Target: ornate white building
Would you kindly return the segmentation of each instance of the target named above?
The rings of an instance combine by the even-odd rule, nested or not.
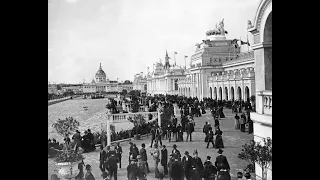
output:
[[[147,75],[147,94],[151,95],[158,94],[167,94],[174,95],[179,93],[178,82],[185,77],[185,69],[184,69],[179,66],[171,66],[169,62],[169,57],[166,51],[165,62],[164,66],[161,62],[156,62],[155,70]]]
[[[253,36],[254,42],[252,46],[251,46],[254,52],[255,66],[254,65],[255,71],[256,107],[256,112],[250,113],[251,118],[254,122],[254,139],[257,143],[263,138],[269,137],[272,138],[272,0],[261,0],[261,1],[257,9],[253,23],[249,22],[248,25],[248,30]],[[256,179],[261,179],[262,175],[261,168],[256,164]],[[270,167],[267,172],[267,179],[270,180],[272,179],[272,162]]]
[[[133,86],[133,90],[140,90],[142,92],[147,92],[147,77],[145,76],[143,76],[143,72],[139,73],[141,74],[136,74],[134,77]]]
[[[95,81],[94,79],[90,82],[92,83],[83,83],[83,93],[88,93],[107,92],[118,92],[118,82],[116,81],[110,81],[107,77],[104,71],[102,70],[101,63],[98,71],[96,72],[95,77]]]
[[[191,68],[186,71],[185,76],[179,83],[179,95],[183,95],[189,97],[196,97],[201,100],[205,97],[209,97],[222,100],[241,99],[247,100],[250,96],[255,94],[254,67],[254,61],[253,52],[251,51],[240,53],[240,47],[238,47],[237,40],[227,40],[225,34],[223,19],[217,28],[206,33],[207,37],[202,43],[196,44],[197,47],[194,54],[192,55],[190,64]]]

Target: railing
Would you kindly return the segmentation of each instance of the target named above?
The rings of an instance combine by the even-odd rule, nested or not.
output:
[[[262,114],[265,114],[272,115],[272,91],[270,90],[266,90],[264,91],[260,91],[260,95],[259,93],[258,96],[262,96]]]
[[[114,114],[108,114],[107,116],[111,123],[115,123],[123,121],[128,121],[129,116],[130,117],[133,118],[139,114],[143,115],[146,120],[148,121],[149,117],[149,115],[150,113],[153,117],[154,118],[158,116],[158,112],[139,112],[137,113],[130,113]]]

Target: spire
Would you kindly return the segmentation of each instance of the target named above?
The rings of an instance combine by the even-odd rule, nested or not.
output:
[[[165,63],[164,67],[165,65],[165,69],[168,69],[170,66],[169,62],[170,56],[169,58],[168,54],[166,49]]]

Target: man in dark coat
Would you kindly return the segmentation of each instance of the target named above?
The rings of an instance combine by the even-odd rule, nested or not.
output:
[[[147,157],[147,153],[145,148],[145,144],[143,142],[141,146],[143,148],[140,149],[140,153],[141,161],[145,162],[146,167],[148,174],[150,171],[148,166]]]
[[[196,149],[193,154],[194,155],[193,160],[193,164],[199,174],[201,174],[204,169],[203,164],[201,158],[198,157],[198,153]]]
[[[155,127],[152,127],[150,132],[151,134],[151,144],[150,146],[152,149],[153,145],[153,141],[154,141],[156,137],[155,136],[156,131]]]
[[[133,158],[136,159],[137,159],[137,157],[139,154],[139,150],[136,146],[136,144],[133,144],[132,153]]]
[[[121,147],[119,142],[116,143],[118,144],[114,147],[114,151],[115,149],[117,160],[118,158],[119,167],[121,170],[121,165],[122,151],[122,147]]]
[[[184,173],[187,180],[191,179],[190,178],[190,172],[192,169],[193,162],[193,158],[190,156],[188,151],[187,152],[186,150],[184,154],[186,155],[182,158],[182,162],[184,169]]]
[[[192,180],[202,180],[202,179],[199,172],[193,164],[192,167],[192,168],[189,173],[189,179]]]
[[[181,157],[180,151],[178,150],[176,144],[174,144],[173,147],[172,154],[176,155],[179,160]]]
[[[213,138],[214,134],[211,127],[209,127],[209,130],[207,134],[207,140],[208,138],[207,147],[205,148],[209,148],[210,141],[212,143],[213,147],[215,147],[214,144],[214,136]]]
[[[103,146],[101,144],[100,147],[100,151],[101,149],[99,159],[100,163],[99,167],[101,171],[101,172],[105,172],[105,168],[106,170],[105,166],[105,162],[107,157],[105,156],[107,156],[106,151],[103,150]]]
[[[215,166],[216,166],[218,171],[222,170],[220,169],[227,170],[229,171],[230,169],[230,167],[226,157],[223,155],[222,154],[223,150],[221,149],[219,149],[218,152],[219,155],[216,157]]]
[[[208,133],[209,125],[207,121],[206,121],[204,126],[203,129],[203,133],[205,133],[205,142],[208,142],[207,133]]]
[[[190,141],[192,141],[192,137],[193,127],[193,123],[192,122],[188,122],[186,128],[187,136],[186,141],[188,141],[188,137],[190,137]]]
[[[112,155],[107,159],[107,165],[109,169],[109,174],[110,172],[111,177],[114,177],[114,180],[117,180],[117,168],[118,170],[117,161],[116,152],[112,151],[114,152],[109,153]]]
[[[139,170],[137,165],[135,161],[135,159],[133,159],[129,162],[131,163],[127,166],[127,179],[130,180],[137,180],[138,174],[139,176]]]
[[[172,180],[183,180],[183,175],[184,175],[183,173],[184,171],[182,162],[178,160],[177,156],[171,166],[171,176]]]
[[[92,134],[90,129],[88,129],[88,136],[90,147],[89,146],[90,150],[91,151],[95,150],[94,137],[94,135]]]
[[[161,151],[161,164],[164,168],[164,175],[167,175],[168,173],[168,166],[167,168],[168,160],[168,153],[165,145],[163,145],[163,149]]]
[[[177,127],[178,141],[183,141],[183,129],[181,125],[179,123]]]
[[[76,130],[76,132],[73,136],[72,138],[76,144],[76,148],[75,151],[77,152],[79,147],[81,147],[81,138],[80,131]]]

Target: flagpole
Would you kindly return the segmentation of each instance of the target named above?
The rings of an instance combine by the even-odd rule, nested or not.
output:
[[[176,64],[175,53],[176,53],[174,50],[174,67]]]
[[[248,34],[248,30],[247,33],[247,46],[249,52],[249,45]]]

